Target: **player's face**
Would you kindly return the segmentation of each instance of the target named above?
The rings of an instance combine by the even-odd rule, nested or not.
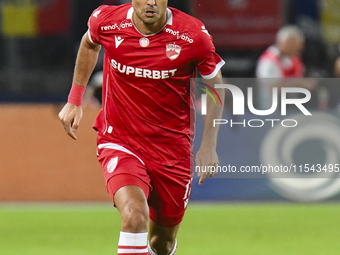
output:
[[[162,27],[166,22],[166,16],[167,0],[132,0],[133,8],[138,20],[135,22],[142,22],[147,26],[153,25]]]

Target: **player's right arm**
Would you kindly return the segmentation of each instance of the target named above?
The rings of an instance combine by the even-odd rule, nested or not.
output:
[[[93,71],[96,65],[98,59],[98,55],[101,48],[100,44],[95,44],[90,40],[88,32],[86,32],[81,41],[77,57],[73,78],[73,86],[77,87],[76,91],[77,90],[84,91],[86,86]],[[79,105],[70,102],[70,96],[68,101],[60,112],[59,114],[59,118],[62,123],[65,130],[70,137],[76,140],[77,138],[75,132],[79,125],[80,121],[82,117],[82,113],[81,102]],[[73,94],[73,96],[80,96],[79,100],[82,101],[82,95],[77,94]]]

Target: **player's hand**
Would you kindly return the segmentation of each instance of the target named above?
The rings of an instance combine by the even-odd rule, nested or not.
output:
[[[79,126],[80,121],[82,117],[83,113],[81,106],[78,106],[70,103],[66,103],[62,110],[59,113],[59,118],[62,123],[65,130],[69,136],[75,140],[77,139],[76,135],[75,134],[76,131]]]
[[[199,150],[196,155],[196,166],[200,166],[197,169],[197,173],[199,178],[200,177],[199,181],[199,185],[203,184],[206,178],[212,177],[216,175],[218,171],[216,167],[217,167],[219,163],[218,156],[216,150],[216,148],[205,146],[201,146]],[[210,166],[215,166],[213,167]]]

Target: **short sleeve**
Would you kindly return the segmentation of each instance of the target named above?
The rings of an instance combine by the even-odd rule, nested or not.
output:
[[[100,44],[99,39],[99,26],[102,19],[102,17],[101,15],[103,11],[106,6],[104,5],[103,5],[98,8],[94,10],[90,17],[88,21],[88,32],[89,38],[91,42],[96,44]]]
[[[197,32],[199,33],[198,39],[199,38],[196,48],[198,54],[197,68],[201,75],[204,79],[211,79],[215,77],[218,72],[225,63],[220,56],[216,53],[212,38],[205,27],[202,23],[200,23],[201,31]]]

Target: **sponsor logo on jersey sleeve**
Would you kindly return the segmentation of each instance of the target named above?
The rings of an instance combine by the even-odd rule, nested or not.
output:
[[[92,15],[96,18],[98,18],[99,13],[100,15],[101,10],[99,10],[97,11]]]
[[[119,36],[117,36],[119,37],[115,36],[115,44],[116,48],[118,48],[120,44],[125,40]]]
[[[166,54],[169,59],[172,60],[176,59],[180,54],[181,50],[181,46],[174,44],[175,43],[171,43],[166,45]]]
[[[116,157],[111,159],[108,164],[107,167],[108,174],[109,173],[113,173],[113,172],[115,169],[118,163],[118,156]]]

